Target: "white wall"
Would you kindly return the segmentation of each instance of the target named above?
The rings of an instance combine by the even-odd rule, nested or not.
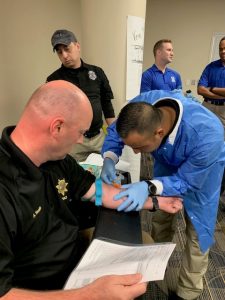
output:
[[[102,67],[110,81],[114,96],[113,104],[115,108],[116,114],[120,111],[125,102],[126,76],[126,44],[127,16],[132,15],[145,18],[146,6],[146,0],[81,0],[82,26],[82,30],[83,42],[82,47],[84,56],[87,61],[91,63],[96,64]]]
[[[51,35],[57,29],[64,27],[75,31],[79,37],[81,35],[80,16],[80,1],[78,0],[16,0],[0,0],[1,7],[0,14],[0,35],[1,39],[0,58],[1,69],[0,74],[0,130],[7,125],[16,123],[25,104],[33,91],[41,84],[45,82],[47,76],[60,65],[57,56],[53,53],[50,41]]]
[[[110,81],[115,97],[114,105],[118,113],[125,100],[126,58],[126,18],[127,14],[145,17],[146,0],[31,0],[0,0],[1,7],[0,14],[0,34],[1,38],[0,59],[1,70],[0,75],[0,131],[7,125],[16,123],[21,113],[24,106],[31,94],[40,84],[44,83],[48,75],[61,65],[56,54],[52,52],[52,48],[50,42],[51,35],[57,29],[65,28],[74,32],[81,44],[82,58],[89,63],[95,64],[101,66],[105,71]]]
[[[82,56],[87,62],[99,65],[104,69],[109,79],[114,92],[116,112],[123,106],[125,98],[126,62],[126,18],[127,14],[145,17],[145,0],[21,0],[0,0],[1,7],[0,14],[0,35],[1,39],[0,58],[0,130],[5,126],[16,123],[26,102],[34,89],[44,82],[47,76],[60,65],[57,55],[52,52],[50,38],[55,29],[66,28],[74,31],[81,44]],[[171,67],[180,72],[184,85],[184,90],[190,88],[196,92],[196,86],[185,86],[187,79],[198,79],[203,69],[208,62],[211,44],[211,39],[213,32],[225,32],[225,0],[219,0],[169,0],[147,0],[147,8],[145,38],[144,65],[145,69],[153,63],[152,47],[155,42],[162,38],[171,38],[174,46],[175,57]]]

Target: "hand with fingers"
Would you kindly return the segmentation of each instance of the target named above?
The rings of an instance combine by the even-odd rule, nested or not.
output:
[[[123,211],[128,212],[133,210],[138,211],[142,209],[149,209],[151,210],[153,206],[152,197],[149,197],[148,188],[148,184],[144,181],[134,183],[121,186],[122,191],[114,196],[114,200],[124,200],[117,208],[118,211]],[[183,201],[181,196],[156,196],[158,201],[158,205],[160,210],[173,214],[181,210],[183,206]]]
[[[148,186],[146,182],[144,181],[140,181],[142,182],[138,182],[130,184],[122,185],[121,188],[125,190],[122,191],[114,197],[114,200],[118,200],[124,197],[126,197],[122,204],[119,205],[117,209],[119,211],[123,211],[128,212],[134,210],[138,211],[142,209],[145,203],[148,199]]]
[[[182,198],[178,196],[166,197],[159,196],[157,197],[158,201],[160,210],[162,210],[169,213],[173,214],[178,212],[179,211],[183,208],[183,200]]]
[[[106,183],[107,184],[112,184],[112,182],[116,179],[117,175],[116,176],[115,162],[110,158],[105,158],[104,160],[102,169],[100,177],[101,177],[102,181]]]
[[[90,294],[97,296],[96,299],[103,300],[107,299],[108,300],[131,300],[135,299],[146,292],[147,284],[148,283],[140,282],[142,277],[141,274],[130,274],[126,275],[109,275],[101,277],[90,284],[90,285],[86,286],[87,289],[90,290]]]

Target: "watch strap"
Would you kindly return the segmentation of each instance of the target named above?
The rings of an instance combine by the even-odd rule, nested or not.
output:
[[[150,210],[148,211],[154,212],[160,209],[159,207],[158,198],[155,196],[151,196],[152,200],[153,208]]]

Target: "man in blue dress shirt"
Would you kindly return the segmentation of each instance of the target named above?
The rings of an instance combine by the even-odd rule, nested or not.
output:
[[[198,88],[197,90],[199,95],[202,95],[204,99],[203,104],[206,107],[218,116],[222,123],[225,129],[225,36],[220,40],[219,47],[219,53],[220,59],[212,62],[205,67],[207,68],[204,69],[198,84]],[[224,174],[223,178],[221,190],[221,194],[225,191],[225,176]],[[225,137],[225,130],[224,132],[224,139]]]
[[[152,90],[167,90],[182,89],[182,85],[181,78],[179,73],[167,67],[168,64],[172,62],[174,54],[173,51],[172,41],[168,39],[159,40],[154,46],[153,52],[155,59],[155,63],[150,68],[143,72],[141,82],[141,87],[140,92],[146,92]]]

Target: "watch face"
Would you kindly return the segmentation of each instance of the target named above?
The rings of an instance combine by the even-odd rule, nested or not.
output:
[[[157,189],[155,185],[150,181],[147,180],[145,181],[148,185],[148,190],[149,196],[157,194],[156,193]]]
[[[150,191],[153,195],[156,194],[156,187],[152,182],[151,185],[149,187]]]

